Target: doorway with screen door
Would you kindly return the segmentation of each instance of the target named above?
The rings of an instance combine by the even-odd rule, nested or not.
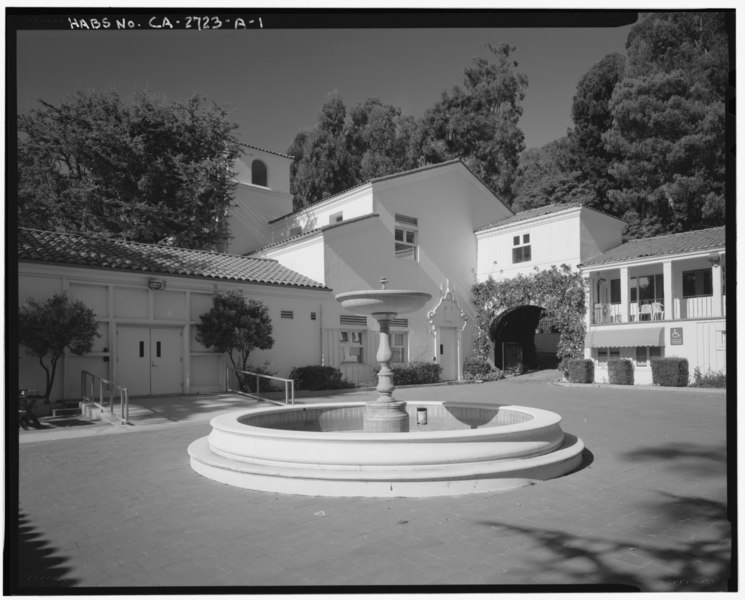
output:
[[[115,383],[127,388],[130,396],[157,395],[183,393],[183,328],[161,327],[117,326],[117,359],[118,371]]]

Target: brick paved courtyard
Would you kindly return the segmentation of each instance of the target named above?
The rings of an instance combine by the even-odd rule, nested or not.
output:
[[[101,427],[56,435],[40,432],[22,433],[19,448],[19,591],[43,587],[119,588],[122,593],[137,593],[139,588],[187,586],[202,588],[229,586],[253,591],[280,586],[301,591],[321,586],[425,586],[463,586],[459,591],[492,589],[484,586],[526,586],[525,591],[583,585],[616,585],[644,591],[718,591],[731,589],[725,395],[714,391],[673,391],[562,386],[553,382],[555,372],[485,384],[399,389],[395,395],[402,400],[456,398],[469,401],[536,406],[561,413],[564,430],[583,439],[587,449],[584,468],[570,475],[509,492],[426,499],[354,499],[290,496],[237,489],[203,478],[190,469],[186,448],[192,441],[209,433],[208,417],[234,405],[216,403],[195,418],[180,406],[159,398],[139,411],[160,417],[141,420],[114,435]],[[354,392],[354,400],[374,396],[374,392]]]

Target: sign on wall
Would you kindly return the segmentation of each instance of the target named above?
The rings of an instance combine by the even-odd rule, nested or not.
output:
[[[672,327],[670,330],[670,345],[683,345],[683,327]]]

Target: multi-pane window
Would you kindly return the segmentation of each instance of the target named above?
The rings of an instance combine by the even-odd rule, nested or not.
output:
[[[418,261],[418,220],[412,217],[396,214],[395,219],[396,219],[394,237],[395,256],[399,258]]]
[[[606,363],[610,360],[612,360],[620,358],[620,348],[614,347],[616,348],[610,347],[612,348],[597,348],[597,358],[598,362],[602,363]]]
[[[629,293],[631,302],[648,303],[657,301],[662,302],[664,297],[663,284],[663,274],[649,275],[630,278],[630,286]]]
[[[400,332],[393,332],[390,336],[390,342],[392,354],[391,362],[398,363],[403,363],[407,362],[406,333]]]
[[[708,269],[702,269],[683,272],[683,297],[708,296],[713,295],[712,272],[710,268]]]
[[[636,347],[636,364],[639,366],[648,366],[652,358],[658,358],[662,357],[662,348],[653,346],[643,346],[639,347]]]
[[[522,234],[522,236],[518,235],[513,237],[512,262],[515,263],[527,262],[531,260],[531,255],[530,234]]]
[[[347,330],[349,331],[340,331],[340,341],[342,352],[342,362],[360,363],[364,362],[363,342],[365,332],[361,331]]]

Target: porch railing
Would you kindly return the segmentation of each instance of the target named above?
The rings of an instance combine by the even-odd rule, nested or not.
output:
[[[123,424],[128,424],[129,420],[128,389],[91,373],[86,371],[81,371],[81,397],[83,402],[92,404],[99,408],[102,412],[108,413]]]
[[[695,296],[697,297],[676,298],[672,299],[672,314],[669,318],[675,320],[687,320],[705,318],[710,318],[714,316],[714,296]],[[630,303],[628,313],[628,322],[640,322],[666,319],[665,306],[663,302],[659,300],[645,301]],[[605,324],[626,322],[622,314],[620,303],[613,304],[595,304],[593,308],[592,319],[593,324]],[[726,317],[726,296],[722,296],[721,316]]]
[[[272,376],[248,371],[238,370],[231,368],[226,368],[226,387],[228,392],[240,393],[254,397],[259,401],[261,398],[261,381],[266,380],[282,382],[283,383],[285,398],[285,404],[295,404],[295,395],[294,380],[290,379]],[[231,383],[237,383],[237,389],[233,389]],[[250,390],[251,384],[254,384],[255,390]],[[265,393],[271,390],[265,387]],[[241,384],[241,376],[243,376],[243,384]]]

